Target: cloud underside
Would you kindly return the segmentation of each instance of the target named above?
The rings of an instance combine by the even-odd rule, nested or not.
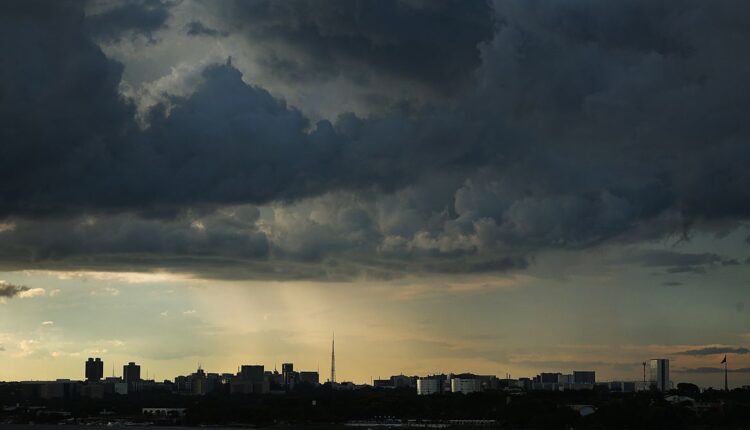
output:
[[[32,288],[27,286],[14,284],[1,280],[0,281],[0,303],[3,303],[5,299],[18,298],[24,298],[22,299],[38,297],[46,295],[46,290],[42,288]]]
[[[684,234],[694,228],[726,233],[750,216],[750,130],[745,118],[750,102],[744,56],[738,55],[750,43],[749,8],[743,4],[627,1],[610,6],[584,0],[572,2],[363,2],[327,3],[313,10],[304,2],[225,2],[209,25],[192,19],[191,37],[236,37],[254,44],[275,74],[302,87],[341,78],[374,91],[391,85],[417,85],[424,100],[378,100],[378,115],[364,116],[346,112],[318,122],[247,79],[232,63],[207,65],[189,92],[163,95],[137,123],[135,101],[120,94],[124,65],[106,56],[95,42],[113,43],[140,34],[159,44],[158,31],[166,31],[169,5],[136,1],[86,16],[78,3],[11,1],[0,4],[0,48],[15,67],[0,67],[0,268],[35,268],[176,269],[224,277],[311,278],[389,277],[410,274],[503,272],[526,269],[537,252],[552,249],[583,249],[606,243],[626,243]],[[716,254],[651,254],[632,257],[633,262],[675,274],[694,273],[738,263]]]
[[[704,348],[689,350],[677,353],[681,355],[704,356],[710,355],[729,354],[750,354],[750,349],[742,347],[708,347]]]
[[[704,374],[723,373],[726,371],[722,368],[716,367],[700,367],[696,368],[692,368],[676,369],[675,372],[682,373]],[[738,368],[734,369],[727,369],[727,372],[732,373],[750,373],[750,368]]]
[[[12,298],[20,295],[21,294],[30,290],[30,287],[18,285],[7,283],[3,281],[0,281],[0,298]]]

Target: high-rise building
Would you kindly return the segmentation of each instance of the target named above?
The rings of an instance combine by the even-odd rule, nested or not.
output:
[[[284,385],[288,387],[288,388],[292,388],[296,382],[297,376],[294,370],[293,363],[282,363],[282,377]]]
[[[190,375],[191,383],[191,393],[194,395],[202,395],[206,394],[207,390],[206,384],[207,380],[205,371],[199,366],[196,372]]]
[[[282,374],[293,372],[294,369],[293,364],[294,363],[282,363]]]
[[[99,358],[88,358],[85,364],[85,377],[87,381],[100,381],[103,377],[103,361]]]
[[[140,371],[140,366],[133,362],[129,362],[128,364],[123,366],[123,378],[124,382],[128,383],[133,382],[137,382],[141,380]]]
[[[417,391],[417,395],[426,395],[437,394],[441,393],[445,391],[445,384],[447,380],[446,375],[433,375],[422,378],[418,378],[416,383]]]
[[[451,378],[451,391],[454,393],[460,393],[467,394],[481,391],[482,387],[481,380],[479,379]]]
[[[239,375],[239,379],[244,381],[257,382],[263,382],[265,377],[264,366],[262,365],[242,365]]]
[[[243,393],[247,394],[252,393],[267,393],[270,388],[269,380],[266,377],[263,365],[242,365],[238,376],[231,381],[230,391],[233,393]]]
[[[561,373],[554,373],[548,372],[546,373],[544,372],[537,376],[538,380],[534,382],[547,383],[558,383]]]
[[[300,371],[299,374],[299,381],[303,383],[314,385],[319,385],[319,373],[316,371]]]
[[[671,388],[669,366],[669,359],[658,358],[660,359],[651,359],[649,363],[650,365],[650,384],[652,388],[661,391],[667,391]]]
[[[576,384],[596,384],[595,371],[573,371],[573,382]]]

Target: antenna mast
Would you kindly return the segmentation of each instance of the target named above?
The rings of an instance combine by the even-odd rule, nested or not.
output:
[[[331,367],[331,378],[330,378],[332,386],[336,381],[335,359],[335,332],[332,337],[332,346]]]

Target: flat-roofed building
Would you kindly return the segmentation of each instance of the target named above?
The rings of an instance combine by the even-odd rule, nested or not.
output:
[[[454,393],[460,393],[467,394],[475,392],[480,392],[482,389],[482,379],[473,379],[455,378],[451,378],[451,391]]]
[[[418,395],[427,395],[438,394],[442,392],[443,384],[443,380],[427,377],[429,378],[418,378],[416,383]]]
[[[660,391],[667,391],[671,388],[669,364],[669,359],[657,358],[659,359],[651,359],[649,363],[650,365],[650,384],[653,389]]]

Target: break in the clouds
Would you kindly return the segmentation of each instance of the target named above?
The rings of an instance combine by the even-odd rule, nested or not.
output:
[[[727,235],[750,217],[750,133],[745,116],[750,104],[747,56],[749,7],[741,2],[651,2],[634,0],[605,5],[595,1],[337,2],[185,2],[127,1],[110,4],[97,2],[8,1],[0,5],[0,46],[4,59],[0,74],[0,265],[6,269],[91,267],[138,270],[160,267],[224,276],[344,278],[362,274],[386,278],[413,273],[475,273],[525,270],[539,252],[690,236],[695,230]],[[144,107],[122,79],[128,68],[139,67],[125,53],[144,36],[143,52],[213,39],[223,60],[198,67],[190,83],[159,92],[156,103]],[[664,252],[624,258],[677,275],[737,264],[732,258],[710,253],[683,254]],[[321,118],[309,96],[318,88],[326,88],[331,106],[348,106],[352,88],[361,112],[341,109]],[[121,53],[119,61],[104,52]]]

